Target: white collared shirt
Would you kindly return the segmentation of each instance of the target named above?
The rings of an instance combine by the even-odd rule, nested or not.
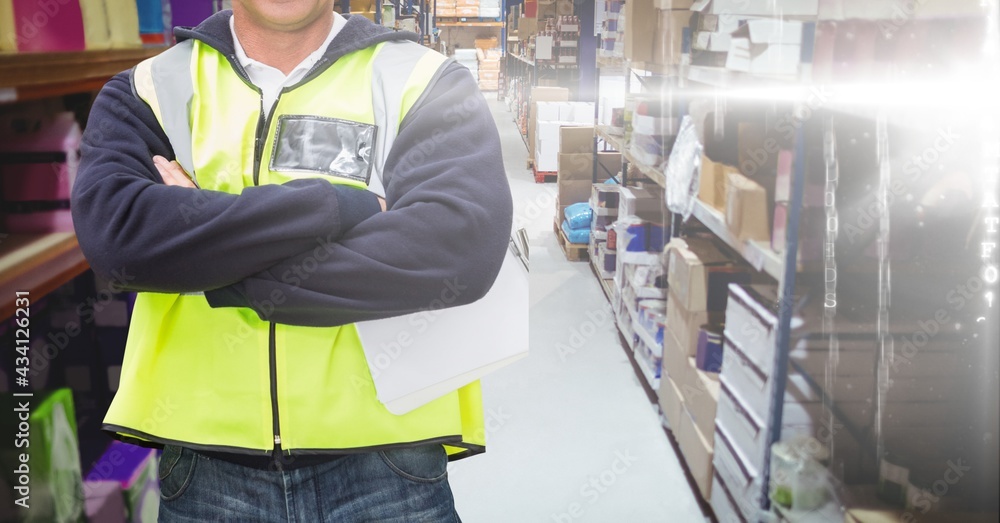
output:
[[[245,70],[251,82],[262,90],[264,112],[269,112],[276,101],[279,93],[284,87],[291,86],[302,80],[309,71],[323,55],[329,45],[346,23],[346,19],[334,11],[334,21],[330,33],[324,42],[293,69],[287,76],[279,70],[275,68],[255,60],[247,56],[236,34],[233,16],[229,22],[237,59]]]

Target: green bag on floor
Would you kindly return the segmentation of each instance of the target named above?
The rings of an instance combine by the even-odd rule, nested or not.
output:
[[[4,446],[0,452],[0,512],[3,522],[56,523],[85,521],[82,482],[76,421],[71,390],[60,389],[52,392],[35,392],[33,397],[16,397],[8,393],[0,395],[0,426],[5,437],[12,438],[13,446]],[[27,454],[27,463],[23,463],[22,454]],[[21,421],[22,412],[29,419]]]

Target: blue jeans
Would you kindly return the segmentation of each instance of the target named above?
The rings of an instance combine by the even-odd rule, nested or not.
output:
[[[412,448],[348,455],[327,463],[288,470],[260,470],[208,457],[188,449],[168,445],[161,456],[159,470],[161,493],[159,522],[215,522],[222,521],[255,522],[459,522],[446,472],[447,456],[440,444]]]

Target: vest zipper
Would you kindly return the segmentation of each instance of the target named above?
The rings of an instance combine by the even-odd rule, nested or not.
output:
[[[272,416],[272,426],[274,438],[273,459],[277,469],[281,471],[281,464],[284,463],[281,445],[280,428],[277,389],[276,346],[276,326],[275,322],[269,322],[269,374]],[[261,96],[261,109],[255,136],[254,151],[254,167],[253,176],[254,186],[259,185],[259,178],[263,149],[270,123],[281,94],[280,93],[265,117],[263,105],[263,96]]]

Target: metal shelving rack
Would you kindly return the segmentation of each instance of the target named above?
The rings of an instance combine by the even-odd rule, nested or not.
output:
[[[8,54],[0,57],[0,104],[43,99],[98,90],[113,76],[143,60],[161,53],[166,47],[118,50],[53,53],[32,53]],[[0,290],[4,297],[0,309],[0,321],[7,318],[14,312],[13,291],[30,291],[33,296],[41,297],[89,269],[74,233],[0,234]]]

